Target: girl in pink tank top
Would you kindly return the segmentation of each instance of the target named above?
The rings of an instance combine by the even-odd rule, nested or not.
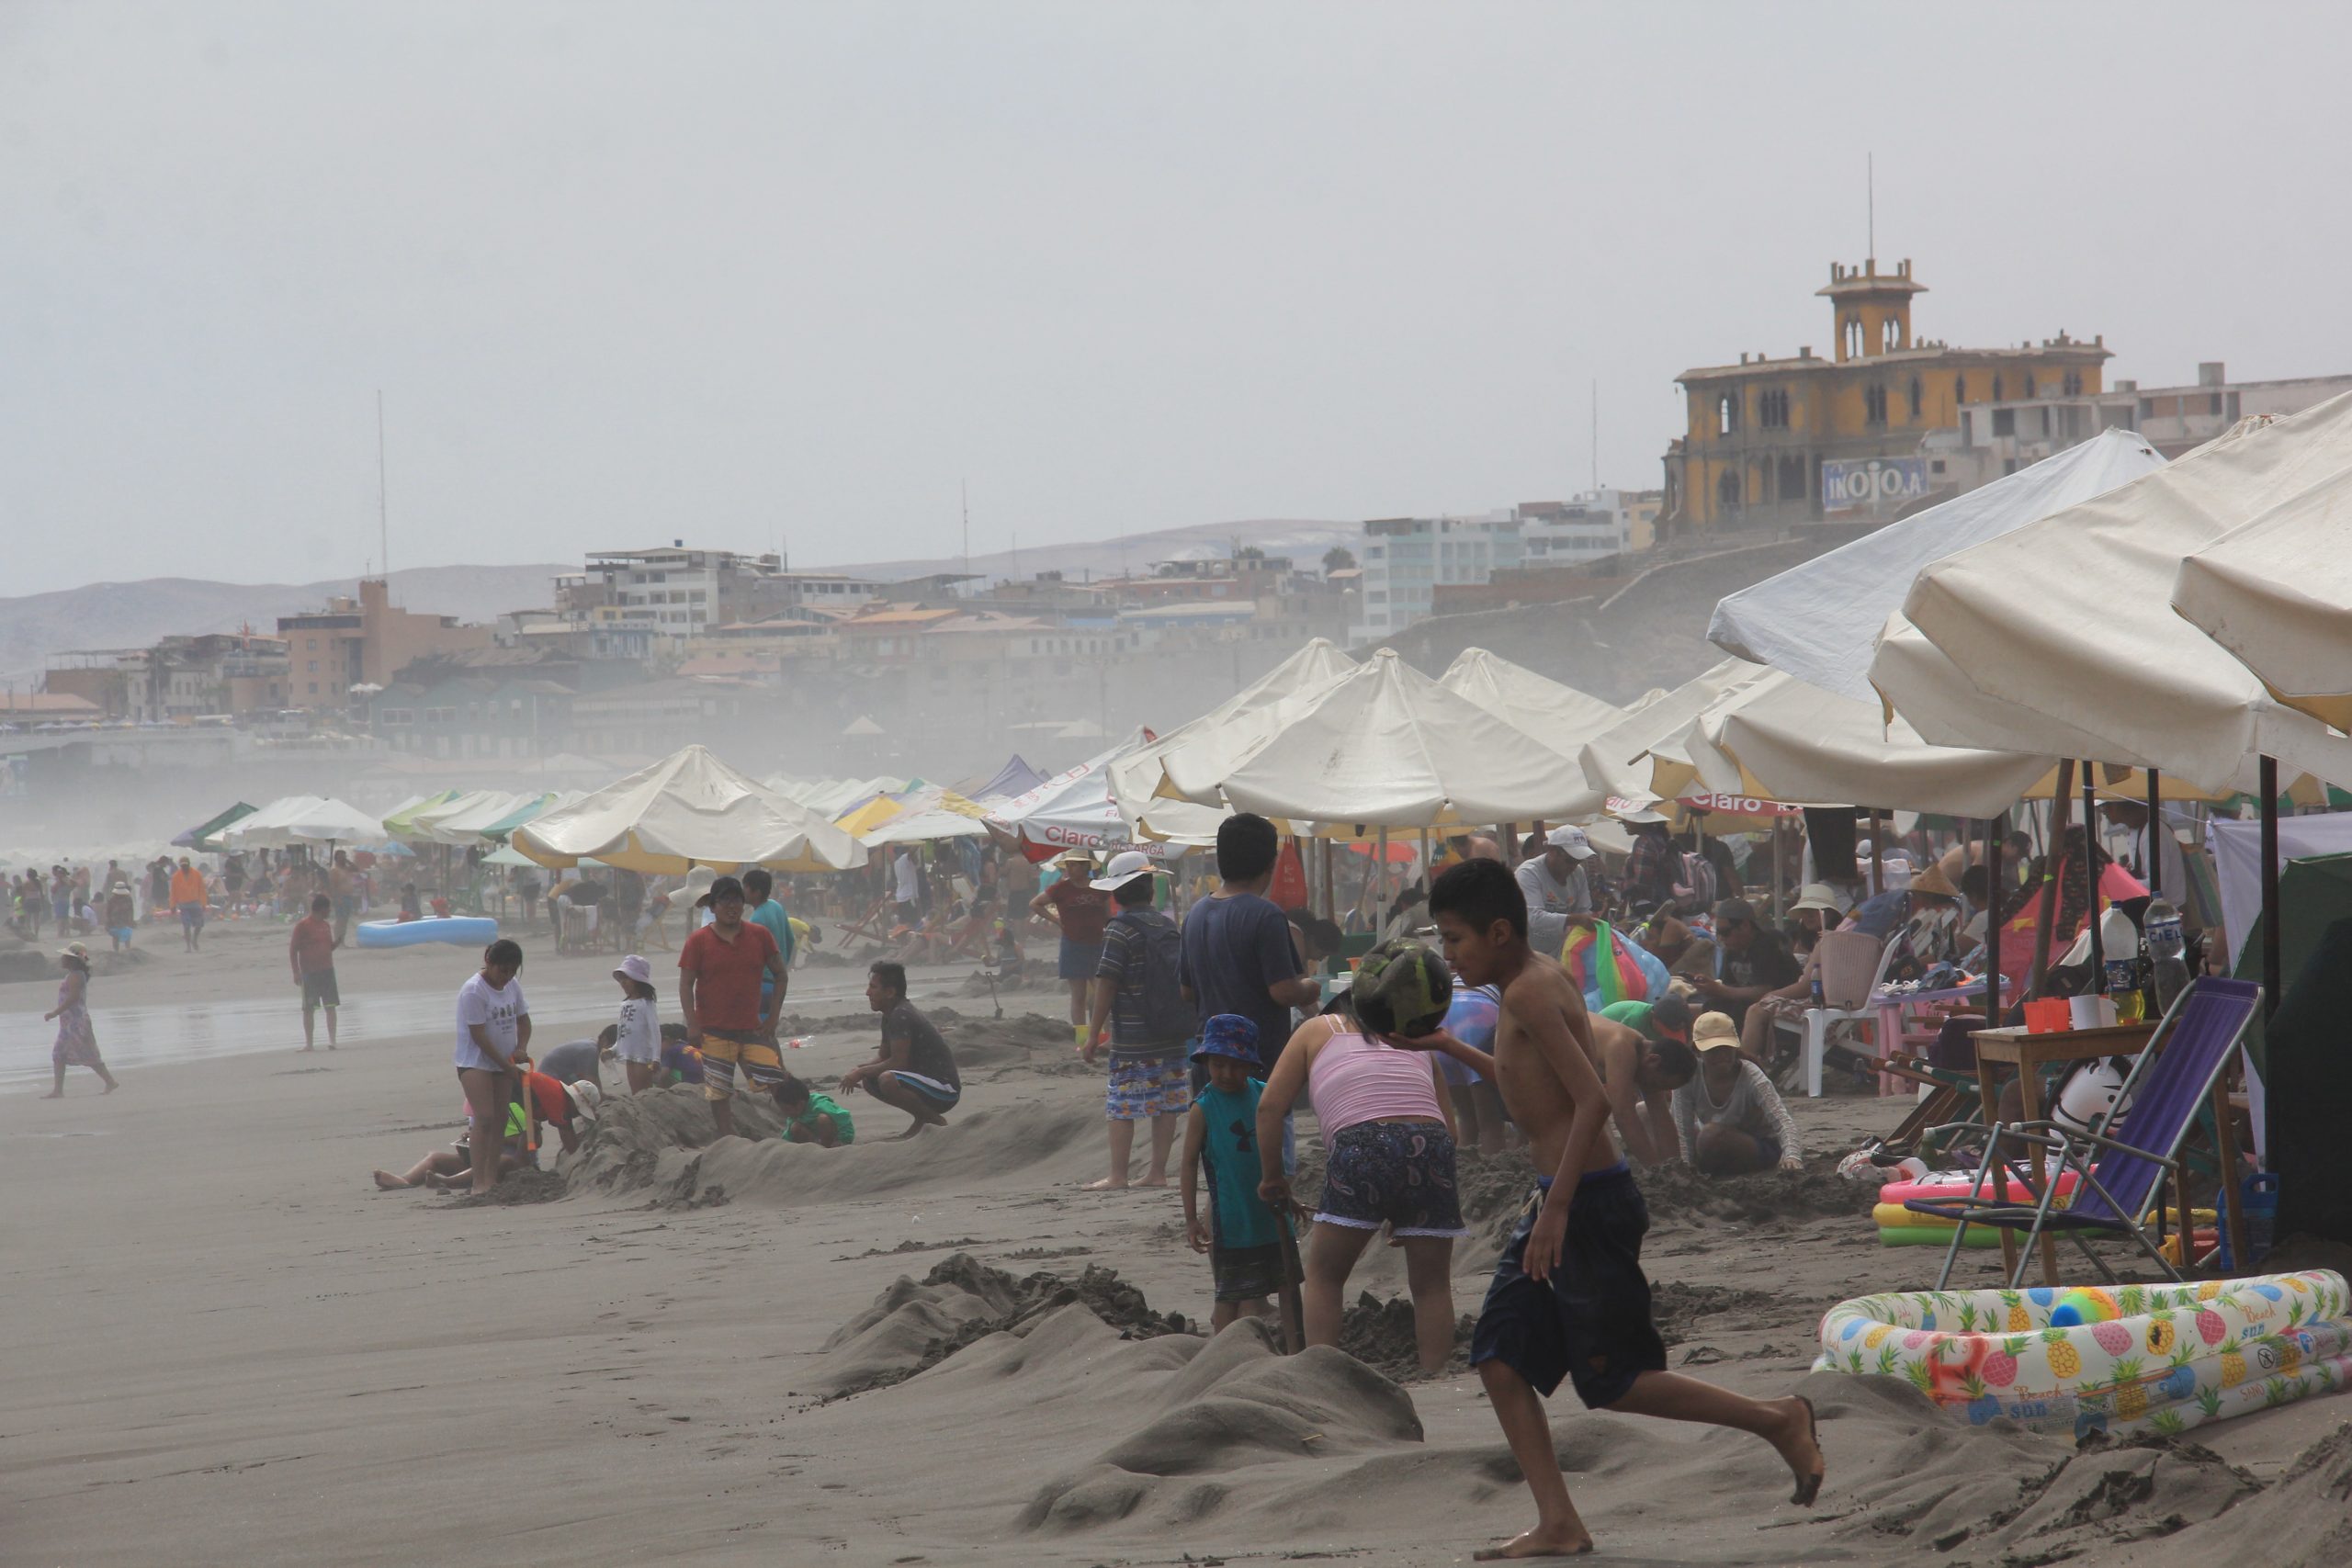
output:
[[[1286,1117],[1304,1088],[1309,1091],[1326,1151],[1326,1172],[1305,1265],[1302,1303],[1307,1343],[1337,1346],[1346,1280],[1362,1253],[1385,1224],[1405,1252],[1421,1364],[1429,1371],[1441,1371],[1453,1350],[1455,1319],[1451,1287],[1451,1252],[1455,1238],[1468,1235],[1459,1207],[1450,1099],[1443,1093],[1438,1055],[1391,1045],[1362,1032],[1353,1020],[1325,1017],[1305,1022],[1282,1052],[1260,1100],[1261,1141]],[[1267,1186],[1287,1190],[1276,1171]]]

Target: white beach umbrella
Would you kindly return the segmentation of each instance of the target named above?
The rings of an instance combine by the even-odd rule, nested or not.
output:
[[[755,863],[784,870],[839,870],[865,863],[865,851],[855,840],[812,810],[776,794],[722,761],[702,746],[695,745],[562,807],[551,809],[514,830],[514,847],[543,865],[562,866],[591,858],[622,869],[676,874],[698,864],[727,870]]]

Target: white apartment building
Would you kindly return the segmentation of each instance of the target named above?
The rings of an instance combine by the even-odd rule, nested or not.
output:
[[[1434,588],[1440,584],[1485,583],[1495,570],[1519,567],[1525,558],[1521,522],[1517,510],[1500,509],[1478,516],[1378,519],[1364,523],[1365,541],[1358,555],[1362,573],[1360,620],[1350,628],[1350,641],[1357,646],[1375,643],[1430,614]]]

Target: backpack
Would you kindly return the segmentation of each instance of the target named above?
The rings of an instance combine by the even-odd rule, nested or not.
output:
[[[1678,900],[1686,907],[1703,910],[1712,908],[1718,897],[1718,881],[1714,866],[1702,852],[1684,852],[1679,855],[1680,875],[1673,890]]]
[[[1114,916],[1112,924],[1125,924],[1134,932],[1141,955],[1141,1020],[1148,1043],[1186,1040],[1194,1033],[1197,1021],[1194,1009],[1183,998],[1180,977],[1182,941],[1180,928],[1170,919],[1154,911],[1128,910]]]

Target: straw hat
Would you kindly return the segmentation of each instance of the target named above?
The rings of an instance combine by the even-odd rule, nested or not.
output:
[[[1718,1049],[1737,1049],[1740,1044],[1737,1027],[1727,1014],[1718,1011],[1710,1011],[1698,1016],[1692,1022],[1690,1043],[1695,1051],[1702,1053]]]
[[[1947,876],[1939,864],[1931,863],[1913,873],[1909,880],[1908,891],[1916,895],[1928,895],[1957,899],[1962,895]]]
[[[86,944],[79,941],[67,943],[57,954],[61,959],[71,958],[88,964],[90,961],[90,953]]]
[[[593,1122],[598,1118],[603,1096],[600,1085],[590,1079],[581,1079],[565,1086],[565,1091],[571,1104],[575,1116],[583,1121]]]

